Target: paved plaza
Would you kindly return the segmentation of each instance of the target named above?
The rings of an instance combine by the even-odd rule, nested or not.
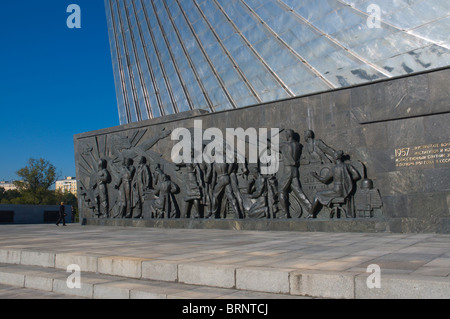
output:
[[[434,234],[348,233],[219,230],[163,229],[136,227],[104,227],[69,224],[65,226],[43,225],[0,225],[0,298],[7,298],[11,286],[44,290],[55,294],[55,298],[69,295],[85,298],[183,298],[189,299],[242,298],[270,299],[275,298],[450,298],[450,235]],[[82,283],[87,290],[74,293],[66,288],[67,266],[73,264],[80,265]],[[11,293],[11,298],[18,295],[16,288]],[[373,272],[373,264],[379,270]]]

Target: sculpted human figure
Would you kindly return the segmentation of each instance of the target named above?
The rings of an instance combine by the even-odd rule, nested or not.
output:
[[[119,190],[118,194],[119,210],[118,214],[114,217],[119,217],[132,218],[132,184],[133,178],[135,174],[136,168],[131,164],[133,163],[132,159],[128,158],[124,158],[120,170],[120,178],[118,182],[114,187]]]
[[[212,203],[212,212],[206,217],[211,217],[213,214],[215,218],[220,218],[220,205],[225,194],[231,205],[237,218],[243,218],[242,212],[240,210],[238,202],[234,194],[232,183],[230,176],[234,167],[227,163],[222,163],[214,162],[212,168],[213,166],[213,175],[212,179],[214,182],[213,186]]]
[[[301,146],[294,138],[294,133],[292,129],[288,129],[283,132],[286,141],[280,141],[279,149],[281,156],[281,160],[283,164],[280,168],[280,173],[278,183],[279,200],[282,212],[288,219],[289,216],[289,195],[288,193],[291,188],[294,194],[309,212],[311,206],[310,202],[304,193],[300,185],[298,167],[301,154]]]
[[[256,201],[250,208],[248,211],[248,218],[270,218],[273,214],[273,209],[270,205],[269,197],[269,189],[270,187],[268,178],[262,175],[259,171],[258,167],[255,166],[250,168],[250,176],[249,180],[247,193],[249,194],[251,199],[255,199]]]
[[[173,218],[176,214],[176,210],[174,194],[179,191],[179,187],[169,179],[169,176],[161,172],[160,173],[158,184],[156,184],[154,190],[152,191],[157,198],[151,203],[151,207],[152,213],[155,218]]]
[[[109,208],[107,187],[107,183],[109,183],[111,179],[110,175],[107,169],[107,161],[101,158],[98,162],[98,170],[96,174],[96,180],[93,185],[93,189],[96,190],[95,200],[97,205],[98,213],[98,217],[109,217]]]
[[[335,150],[327,145],[320,139],[316,139],[312,130],[306,130],[305,133],[305,149],[304,156],[307,157],[308,162],[312,164],[315,163],[323,164],[328,163],[332,163],[330,157],[333,158]]]
[[[235,198],[237,202],[239,210],[239,218],[245,218],[245,210],[243,201],[244,200],[239,188],[238,174],[241,172],[242,175],[248,174],[248,170],[247,163],[239,163],[237,155],[235,152],[234,163],[229,163],[229,173],[232,191]]]
[[[198,164],[190,163],[186,165],[187,169],[187,173],[186,182],[187,191],[186,195],[184,199],[186,202],[186,209],[184,213],[183,212],[184,217],[199,218],[201,217],[200,206],[200,202],[202,198],[202,194],[200,186],[201,185],[199,169]]]
[[[162,181],[162,177],[164,174],[164,172],[163,172],[160,164],[158,163],[155,168],[152,174],[153,182],[153,188],[155,188],[157,184],[158,184]]]
[[[142,215],[142,206],[144,202],[146,192],[151,188],[152,182],[152,178],[149,166],[147,165],[147,161],[146,157],[142,156],[141,155],[138,166],[136,170],[134,186],[135,191],[135,195],[133,199],[133,206],[136,210],[132,213],[134,218],[140,218]]]
[[[191,157],[192,161],[188,163],[181,164],[180,166],[185,166],[186,172],[184,180],[185,184],[184,186],[186,191],[184,196],[185,206],[181,216],[183,218],[189,217],[194,218],[200,218],[203,212],[201,210],[200,203],[202,199],[202,186],[203,182],[202,177],[202,172],[198,164],[193,162],[194,156],[193,152],[191,152]]]
[[[208,214],[212,212],[212,203],[211,196],[212,198],[211,192],[212,192],[211,188],[212,170],[212,164],[204,162],[197,164],[199,169],[198,174],[200,184],[199,184],[201,191],[202,197],[200,203],[202,207],[204,214],[208,215]]]
[[[358,171],[351,165],[344,162],[343,157],[344,153],[341,150],[334,153],[335,166],[331,169],[327,175],[322,177],[315,172],[311,172],[311,175],[323,183],[327,183],[333,179],[333,189],[321,191],[316,194],[309,212],[308,218],[316,218],[320,207],[320,205],[329,205],[333,199],[340,198],[346,199],[351,193],[353,189],[355,181],[359,180],[361,177]]]
[[[276,218],[276,215],[278,211],[278,199],[277,188],[278,188],[277,184],[277,180],[274,174],[271,174],[266,176],[267,181],[268,193],[268,198],[269,212],[270,218]]]

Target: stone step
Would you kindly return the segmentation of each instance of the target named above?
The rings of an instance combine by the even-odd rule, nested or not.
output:
[[[180,261],[124,256],[114,256],[80,253],[68,253],[19,249],[9,250],[0,250],[0,261],[3,265],[0,269],[0,284],[8,284],[34,288],[41,287],[45,290],[52,289],[59,292],[73,293],[81,297],[98,298],[102,296],[117,296],[114,298],[133,298],[137,295],[166,298],[176,297],[183,294],[167,292],[154,293],[156,287],[175,288],[169,284],[177,285],[188,291],[200,287],[211,289],[219,289],[216,293],[227,295],[238,293],[263,293],[273,297],[303,296],[325,298],[357,299],[362,298],[450,298],[450,277],[418,276],[395,274],[382,274],[380,288],[369,288],[367,283],[370,274],[366,272],[343,272],[293,269],[289,268],[250,267],[236,266],[232,264],[218,264],[192,260]],[[67,270],[69,265],[77,265],[81,272],[83,288],[75,290],[67,288],[66,282],[68,275]],[[141,285],[152,287],[148,293],[145,289],[140,290]],[[33,271],[38,271],[40,275],[35,275]],[[42,272],[50,275],[44,276]]]
[[[230,289],[184,284],[142,279],[134,279],[89,272],[82,272],[80,278],[80,287],[72,286],[75,282],[70,273],[61,269],[22,265],[0,264],[0,285],[31,289],[82,298],[95,299],[302,299],[306,297],[258,292],[244,291],[236,289]]]

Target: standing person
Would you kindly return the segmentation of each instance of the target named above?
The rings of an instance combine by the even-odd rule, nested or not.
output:
[[[230,177],[233,168],[231,164],[225,163],[217,163],[217,162],[213,164],[213,181],[215,181],[213,190],[212,205],[212,212],[207,217],[221,218],[220,217],[221,202],[225,194],[228,199],[235,213],[235,217],[241,219],[243,218],[243,214],[240,210],[239,204],[233,191],[231,178]]]
[[[133,199],[133,207],[136,209],[133,213],[133,218],[142,218],[142,208],[145,201],[145,196],[147,192],[152,186],[152,178],[150,168],[147,164],[147,160],[145,156],[141,156],[139,162],[135,175],[135,179],[133,184],[133,188],[135,192]]]
[[[174,194],[179,192],[179,187],[169,179],[171,178],[167,175],[163,173],[160,176],[158,184],[155,185],[155,188],[152,193],[158,197],[151,203],[151,213],[154,218],[164,218],[166,219],[171,218],[175,218],[177,214],[177,208],[175,200]]]
[[[98,170],[95,176],[95,184],[93,185],[93,189],[96,190],[95,197],[95,201],[97,205],[97,211],[98,217],[109,217],[109,209],[108,194],[107,185],[111,179],[110,175],[107,169],[107,161],[101,158],[98,163]]]
[[[59,223],[62,222],[64,227],[65,225],[66,227],[65,218],[66,214],[65,213],[65,209],[64,202],[61,202],[61,204],[59,208],[59,217],[56,223],[57,226],[59,226]]]
[[[316,139],[312,130],[306,130],[305,133],[306,151],[304,156],[307,160],[307,164],[323,164],[332,163],[333,160],[329,159],[334,157],[335,150],[327,145],[320,139]]]
[[[72,205],[71,210],[72,220],[71,218],[73,224],[74,222],[75,224],[76,211],[75,207]]]
[[[294,138],[294,132],[290,129],[284,130],[285,141],[281,142],[279,147],[282,159],[283,165],[278,184],[279,201],[281,205],[281,210],[285,217],[289,219],[289,190],[292,190],[297,199],[304,205],[307,211],[310,211],[311,207],[311,203],[306,196],[303,191],[300,184],[298,167],[301,154],[301,145]]]
[[[119,182],[114,187],[119,190],[118,195],[119,213],[114,217],[131,218],[132,216],[132,195],[133,197],[132,183],[136,170],[133,164],[133,160],[130,158],[124,158],[120,170],[120,178]]]

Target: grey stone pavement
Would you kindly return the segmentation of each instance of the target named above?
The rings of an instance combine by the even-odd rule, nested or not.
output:
[[[32,300],[39,299],[74,299],[75,297],[70,295],[62,294],[34,289],[25,288],[17,287],[6,285],[0,285],[0,300],[7,299],[34,299]],[[79,296],[75,299],[81,299]]]
[[[2,272],[9,278],[8,271],[17,273],[26,271],[23,267],[39,266],[47,269],[64,269],[68,264],[79,263],[82,270],[98,276],[120,276],[122,286],[134,285],[143,279],[154,281],[158,287],[174,285],[185,285],[187,290],[178,292],[178,298],[302,298],[306,297],[339,298],[450,298],[450,235],[432,234],[350,233],[263,231],[168,229],[132,227],[104,227],[69,224],[65,226],[45,225],[0,225],[0,299],[19,298],[32,298],[34,290],[14,287],[1,282]],[[376,264],[380,270],[381,287],[368,287],[369,276],[374,276],[367,266]],[[53,292],[37,293],[34,298],[72,298],[63,293]],[[202,289],[217,289],[216,295],[196,294]],[[64,270],[60,277],[67,275]]]

